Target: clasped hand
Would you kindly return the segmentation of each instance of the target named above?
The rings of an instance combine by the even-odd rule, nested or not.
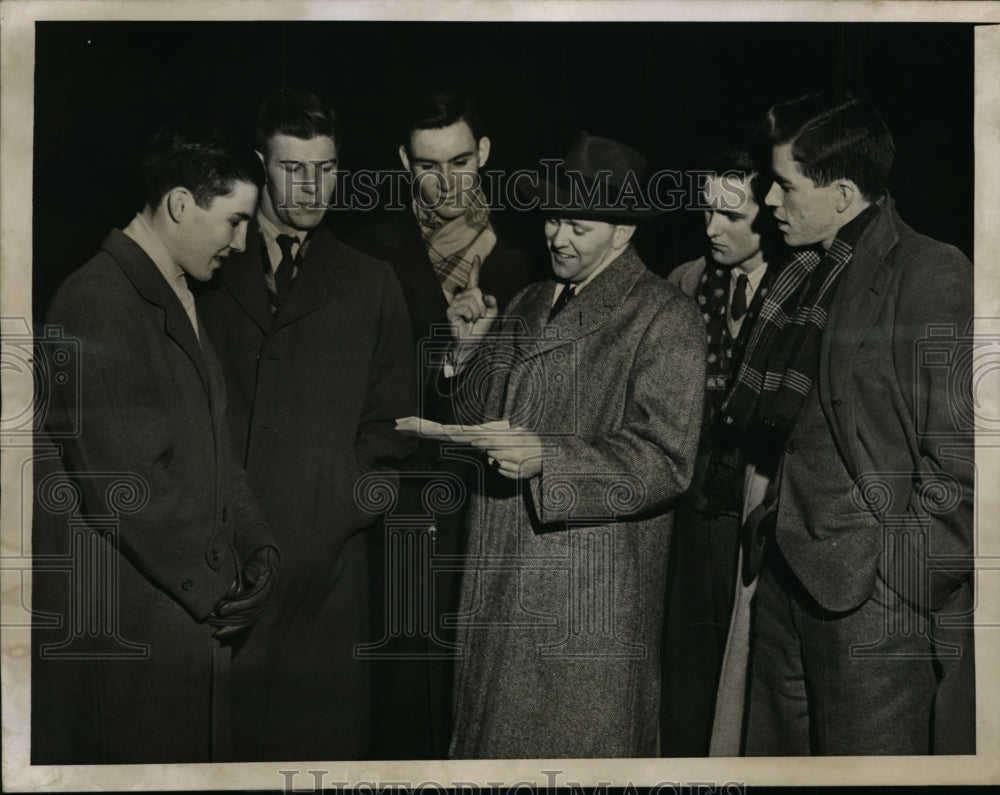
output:
[[[488,463],[499,474],[509,479],[515,480],[531,478],[541,472],[544,451],[540,437],[535,433],[526,429],[516,428],[504,433],[472,439],[470,444],[486,453]]]
[[[213,628],[213,636],[221,641],[230,639],[254,624],[265,608],[275,586],[278,573],[278,552],[272,547],[261,547],[250,554],[245,563],[242,572],[227,594],[208,617],[207,621]]]

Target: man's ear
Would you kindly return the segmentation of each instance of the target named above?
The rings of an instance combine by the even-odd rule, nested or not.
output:
[[[842,179],[837,182],[836,186],[837,192],[835,202],[835,207],[838,213],[843,213],[855,204],[861,197],[861,192],[857,185],[851,180],[847,179]]]
[[[267,173],[266,166],[266,158],[265,154],[255,149],[254,151],[260,160],[265,172],[265,178]]]
[[[163,203],[166,207],[169,216],[172,221],[176,223],[180,223],[190,206],[194,204],[194,198],[190,191],[186,188],[179,186],[169,190]]]
[[[628,243],[636,230],[636,226],[634,225],[616,225],[613,234],[612,242],[615,249],[623,249]]]
[[[489,138],[485,135],[480,138],[478,145],[478,153],[479,167],[482,168],[487,162],[491,149],[491,143]]]
[[[408,156],[406,148],[404,145],[400,145],[398,151],[399,156],[404,169],[410,170],[410,165]]]

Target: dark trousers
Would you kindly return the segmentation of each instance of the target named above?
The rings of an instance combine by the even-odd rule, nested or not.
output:
[[[750,690],[745,739],[745,755],[910,755],[931,753],[932,708],[938,683],[926,620],[878,579],[872,596],[858,608],[840,614],[826,611],[808,595],[774,543],[769,542],[756,593],[751,630]]]
[[[671,556],[671,574],[669,578],[663,656],[661,702],[661,754],[665,757],[695,757],[708,755],[718,681],[732,607],[738,546],[739,517],[726,515],[708,516],[681,502],[676,509]]]

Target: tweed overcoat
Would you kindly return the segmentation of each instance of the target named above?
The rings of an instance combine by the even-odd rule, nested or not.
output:
[[[454,398],[484,405],[484,419],[502,418],[537,432],[547,450],[539,476],[511,482],[486,468],[469,509],[470,532],[458,625],[463,658],[457,664],[455,721],[450,755],[459,758],[610,757],[655,755],[659,708],[660,648],[673,500],[688,487],[694,464],[704,397],[704,323],[692,301],[651,273],[630,247],[548,323],[556,282],[533,283],[516,297],[483,356],[463,373]]]
[[[412,414],[415,403],[413,350],[405,301],[391,267],[339,243],[324,224],[314,229],[286,303],[272,316],[264,275],[264,247],[256,223],[250,222],[245,252],[230,257],[198,302],[204,323],[216,347],[227,379],[234,444],[247,469],[250,484],[282,547],[282,584],[254,636],[234,652],[234,714],[238,715],[237,755],[250,759],[364,759],[369,743],[369,698],[367,664],[354,654],[356,645],[368,642],[367,554],[364,531],[374,520],[355,499],[355,487],[363,473],[397,467],[414,444],[394,431],[394,419]]]
[[[249,551],[274,542],[233,454],[225,421],[226,396],[222,372],[203,330],[200,344],[179,299],[144,251],[124,234],[114,229],[92,260],[66,280],[53,300],[46,322],[68,342],[65,359],[54,353],[51,372],[69,376],[47,380],[48,434],[61,447],[63,464],[83,498],[76,505],[62,504],[55,486],[59,466],[39,447],[35,533],[36,576],[34,608],[61,616],[60,625],[39,622],[34,665],[33,762],[42,763],[209,762],[227,741],[228,715],[213,712],[219,689],[227,684],[212,673],[229,650],[219,648],[204,620],[228,591]],[[96,604],[87,601],[95,584],[84,576],[69,590],[66,571],[50,571],[52,562],[69,555],[77,568],[116,572]],[[93,536],[70,540],[78,518],[90,516]],[[96,613],[83,614],[88,604],[93,611],[111,609],[95,632]],[[63,637],[73,641],[57,649]]]

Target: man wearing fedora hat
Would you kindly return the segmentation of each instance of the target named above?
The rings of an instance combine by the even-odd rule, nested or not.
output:
[[[531,194],[541,205],[554,277],[528,286],[514,298],[505,317],[498,317],[495,299],[476,288],[461,293],[448,309],[458,341],[452,353],[455,376],[450,383],[457,416],[484,421],[508,420],[511,431],[485,432],[471,440],[489,462],[470,502],[466,568],[457,620],[462,659],[457,663],[452,758],[615,757],[656,755],[659,705],[659,654],[672,502],[688,486],[694,465],[704,390],[704,327],[694,303],[646,269],[630,242],[637,223],[651,215],[641,189],[642,155],[619,142],[582,134],[565,160],[560,180],[539,180]]]

